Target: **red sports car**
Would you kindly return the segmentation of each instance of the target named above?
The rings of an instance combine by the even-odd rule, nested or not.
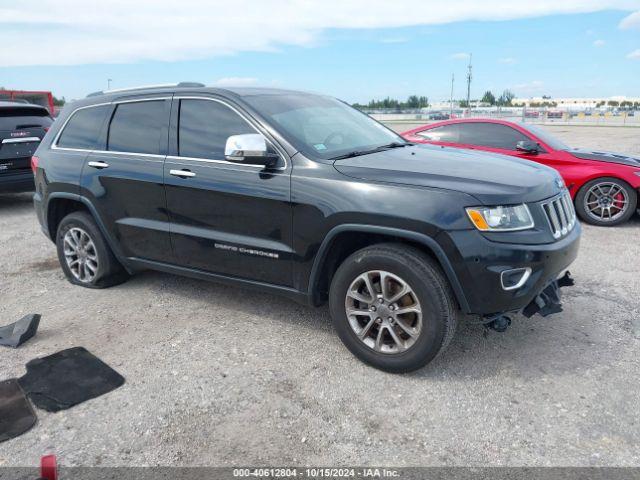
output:
[[[535,161],[555,168],[562,176],[572,196],[577,212],[584,221],[595,225],[612,226],[627,221],[636,211],[640,186],[640,158],[607,152],[582,150],[569,147],[537,126],[492,119],[459,119],[439,122],[419,127],[402,133],[403,137],[412,142],[425,143],[469,149],[483,150]]]

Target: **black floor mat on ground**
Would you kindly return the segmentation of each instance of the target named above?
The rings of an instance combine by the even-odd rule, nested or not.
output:
[[[66,409],[85,401],[98,397],[119,387],[125,382],[124,378],[106,364],[82,347],[77,347],[61,351],[46,357],[35,359],[26,364],[27,374],[19,379],[20,385],[27,394],[35,406],[50,412],[55,412]]]
[[[16,348],[34,336],[38,328],[41,316],[38,314],[31,314],[25,316],[16,322],[6,326],[0,327],[0,345]]]
[[[0,382],[0,442],[14,438],[24,433],[29,430],[35,425],[37,418],[24,392],[21,388],[17,379],[11,379]]]

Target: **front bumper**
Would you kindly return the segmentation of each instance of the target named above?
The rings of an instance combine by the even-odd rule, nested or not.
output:
[[[562,277],[553,281],[546,287],[523,309],[522,314],[529,318],[534,315],[538,314],[544,317],[553,314],[562,312],[561,296],[560,289],[563,287],[573,286],[575,282],[568,271]]]
[[[441,234],[438,239],[450,260],[459,282],[469,308],[467,313],[488,316],[505,313],[522,311],[546,288],[558,279],[577,257],[581,232],[581,225],[577,224],[566,237],[553,243],[536,245],[499,243],[488,240],[477,231],[473,230],[455,231]],[[516,289],[504,290],[501,278],[502,272],[512,269],[530,269],[531,273],[522,286]]]

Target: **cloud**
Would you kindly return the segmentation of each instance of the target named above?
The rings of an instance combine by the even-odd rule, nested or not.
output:
[[[640,11],[636,11],[623,19],[620,23],[618,28],[625,29],[640,29]]]
[[[506,57],[504,58],[500,58],[498,59],[498,63],[505,64],[515,64],[517,60],[511,57]]]
[[[627,54],[626,58],[633,60],[640,60],[640,49],[636,49],[638,50],[633,51],[628,54]]]
[[[570,14],[611,10],[638,11],[638,0],[539,0],[535,2],[515,2],[511,0],[496,0],[452,2],[425,0],[416,8],[415,0],[397,0],[393,2],[362,0],[215,0],[182,0],[178,2],[159,2],[155,0],[104,0],[97,2],[82,0],[32,0],[19,2],[2,2],[0,8],[0,45],[14,45],[20,48],[0,48],[0,67],[26,65],[71,65],[93,63],[126,63],[144,61],[171,61],[203,59],[249,51],[275,51],[284,46],[314,46],[326,29],[371,29],[444,24],[463,21],[501,21],[561,14]]]
[[[470,59],[470,55],[467,53],[459,52],[461,53],[455,53],[450,56],[451,59],[458,60],[468,60]]]
[[[606,42],[604,40],[600,39],[593,41],[593,46],[597,47],[601,47],[605,45]]]
[[[258,79],[253,77],[225,77],[217,80],[214,83],[215,86],[227,87],[232,86],[238,87],[245,86],[252,86],[258,84]]]

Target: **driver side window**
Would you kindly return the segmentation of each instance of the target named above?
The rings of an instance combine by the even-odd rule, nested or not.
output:
[[[227,138],[233,135],[257,133],[255,129],[233,110],[227,106],[217,101],[194,99],[181,99],[179,109],[178,144],[178,156],[220,160],[225,160],[225,147]]]
[[[472,123],[465,123],[459,124],[460,128],[460,136],[459,143],[468,145],[516,151],[517,142],[529,140],[527,136],[508,126],[494,123],[487,123],[476,122]]]

